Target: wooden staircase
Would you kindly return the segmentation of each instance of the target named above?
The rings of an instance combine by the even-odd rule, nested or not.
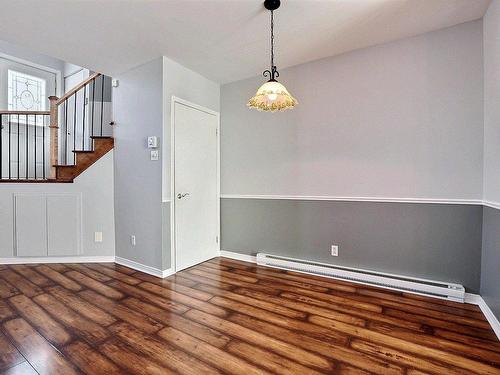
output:
[[[114,140],[112,137],[98,136],[93,136],[89,137],[93,140],[94,147],[94,151],[73,151],[75,154],[75,165],[53,165],[56,169],[56,182],[71,182],[98,160],[110,151],[114,146]]]
[[[50,111],[0,111],[0,182],[25,182],[71,183],[77,177],[112,149],[114,145],[112,122],[104,121],[104,76],[96,72],[60,97],[49,96]],[[25,136],[20,144],[19,129],[23,129]]]

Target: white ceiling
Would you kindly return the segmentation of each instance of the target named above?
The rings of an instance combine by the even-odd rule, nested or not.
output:
[[[162,55],[167,56],[217,82],[225,83],[257,75],[267,68],[269,57],[269,13],[258,0],[0,0],[0,38],[67,61],[115,76],[128,69]],[[282,0],[282,7],[276,12],[277,68],[283,68],[364,47],[382,43],[482,18],[491,0]]]

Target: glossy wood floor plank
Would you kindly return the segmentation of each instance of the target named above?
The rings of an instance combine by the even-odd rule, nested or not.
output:
[[[98,352],[89,345],[81,341],[76,341],[63,348],[63,352],[69,360],[70,360],[84,373],[88,375],[98,374],[115,375],[119,375],[123,374],[123,370],[120,368],[110,360]]]
[[[11,266],[11,268],[18,273],[33,283],[41,287],[47,286],[52,284],[52,282],[48,279],[34,270],[32,267],[29,267],[25,265],[15,265]]]
[[[236,293],[219,289],[208,285],[199,284],[196,288],[206,291],[215,295],[224,297],[240,302],[252,305],[252,306],[280,314],[281,315],[291,318],[300,319],[305,319],[306,313],[301,311],[297,309],[290,308],[274,302],[275,300],[271,299],[272,297],[267,295],[267,298],[262,300]]]
[[[168,368],[157,363],[151,359],[136,351],[128,345],[117,339],[115,339],[102,344],[99,348],[99,352],[103,354],[122,367],[131,373],[139,375],[165,375],[176,374],[176,372]]]
[[[387,374],[401,374],[404,372],[403,368],[391,364],[391,363],[361,354],[353,350],[348,347],[349,337],[339,333],[331,332],[328,340],[321,340],[318,338],[310,337],[297,332],[290,331],[286,329],[254,318],[243,314],[232,314],[229,319],[234,322],[250,329],[254,329],[258,331],[287,342],[298,347],[314,352],[337,361],[346,363],[358,368],[366,369],[373,373],[382,375]],[[333,335],[338,335],[334,340]]]
[[[15,314],[12,309],[8,305],[6,300],[0,299],[0,322],[6,320],[15,316]]]
[[[117,323],[110,328],[113,333],[129,345],[139,351],[166,367],[181,374],[190,374],[195,373],[213,375],[221,373],[212,367],[197,359],[192,354],[190,355],[170,345],[165,341],[154,338],[125,323]],[[198,347],[194,349],[199,351],[202,349]]]
[[[273,338],[264,334],[217,317],[197,310],[190,310],[185,315],[189,318],[200,323],[227,334],[257,345],[269,348],[279,354],[292,360],[296,360],[303,365],[329,371],[333,369],[333,364],[326,359],[296,347],[278,339]]]
[[[139,312],[137,312],[115,301],[106,298],[93,291],[86,290],[79,293],[79,295],[90,303],[94,304],[119,319],[129,323],[142,330],[149,333],[153,333],[164,327],[160,323]]]
[[[149,282],[144,282],[139,285],[139,287],[156,294],[163,296],[166,289],[182,294],[186,296],[192,297],[206,302],[214,296],[212,294],[188,287],[181,285],[177,285],[166,282],[160,286]]]
[[[31,299],[24,295],[19,295],[10,298],[9,301],[11,305],[15,308],[20,316],[21,316],[34,327],[49,341],[57,347],[61,347],[71,341],[71,334],[58,322],[53,318],[40,306]]]
[[[76,271],[90,278],[100,282],[103,283],[113,280],[109,277],[102,273],[98,272],[91,268],[89,267],[92,265],[74,264],[68,264],[67,266]]]
[[[70,307],[75,310],[80,314],[85,317],[91,321],[103,326],[107,326],[116,322],[116,319],[111,315],[98,307],[91,304],[82,299],[73,293],[59,286],[55,286],[47,289],[49,293],[59,300],[63,304]]]
[[[451,365],[456,365],[470,371],[474,371],[480,374],[498,374],[498,370],[489,365],[483,364],[476,361],[470,360],[452,353],[436,349],[426,346],[387,336],[371,330],[359,327],[355,327],[341,322],[319,316],[309,316],[310,321],[328,328],[336,330],[353,336],[394,347],[404,347],[405,351],[415,354],[425,356],[436,360],[445,362]]]
[[[15,366],[11,367],[4,371],[0,373],[2,375],[39,375],[27,361],[25,361]]]
[[[259,365],[276,374],[289,375],[300,374],[317,375],[321,373],[310,368],[304,367],[296,362],[270,352],[253,345],[251,345],[241,341],[233,341],[227,345],[227,349],[229,352],[246,359],[254,364]]]
[[[26,362],[24,358],[14,346],[4,335],[0,333],[0,371],[3,371],[9,368],[17,365],[23,362]]]
[[[56,283],[67,289],[74,291],[80,291],[82,288],[82,286],[76,282],[70,279],[65,276],[59,271],[53,268],[56,265],[50,265],[50,267],[45,265],[40,266],[36,268],[39,272],[43,274],[48,278],[52,279]],[[65,266],[61,269],[67,271],[70,269]]]
[[[198,338],[216,347],[224,347],[230,340],[229,336],[224,335],[219,332],[205,326],[192,321],[185,318],[180,315],[162,309],[158,307],[134,298],[128,298],[122,303],[135,310],[141,312],[158,321],[165,324],[165,326],[170,326],[184,332],[189,334],[194,337]]]
[[[240,375],[252,375],[267,374],[267,372],[262,369],[252,365],[247,361],[227,353],[226,351],[222,350],[175,329],[171,327],[167,327],[159,332],[160,337],[172,344],[189,351],[195,356],[208,362],[225,373]]]
[[[76,271],[71,271],[64,274],[71,278],[75,281],[86,287],[91,289],[109,298],[114,299],[120,299],[125,296],[120,292],[88,276]]]
[[[133,277],[128,274],[125,274],[114,269],[97,264],[93,263],[95,264],[91,264],[87,265],[87,267],[95,271],[105,275],[114,279],[116,279],[131,285],[136,285],[138,284],[142,281],[138,279]]]
[[[13,319],[3,324],[3,328],[16,345],[16,346],[31,365],[39,374],[62,375],[74,375],[78,374],[74,366],[55,349],[23,319]]]
[[[404,340],[420,344],[432,346],[439,349],[452,351],[457,354],[485,361],[486,362],[500,365],[500,353],[490,350],[479,348],[458,342],[446,340],[441,338],[425,334],[421,334],[400,328],[396,328],[385,324],[375,323],[371,323],[369,329],[391,336],[397,337]],[[490,345],[487,349],[493,349]]]
[[[350,308],[344,305],[334,304],[304,296],[297,295],[289,293],[283,293],[279,296],[270,296],[263,293],[242,288],[238,288],[233,291],[247,296],[262,299],[285,306],[289,306],[299,310],[314,314],[328,317],[332,317],[340,312],[356,318],[367,320],[372,320],[410,329],[417,331],[422,331],[422,325],[395,318],[389,317],[381,313],[370,312],[362,309]]]
[[[19,293],[19,291],[12,285],[6,281],[2,279],[0,279],[0,298],[8,298],[15,295]]]
[[[7,270],[0,271],[0,277],[6,280],[12,285],[13,285],[20,291],[28,297],[33,297],[39,294],[43,293],[43,289],[42,289],[19,274],[10,269],[5,269]]]
[[[256,374],[413,375],[477,374],[500,375],[500,343],[478,307],[295,272],[263,267],[231,259],[215,258],[162,280],[114,263],[92,264],[50,264],[0,266],[0,374],[77,374],[98,375],[231,374],[252,375]]]
[[[42,294],[34,298],[35,302],[50,314],[53,318],[57,320],[65,326],[67,330],[74,331],[79,336],[85,339],[89,342],[101,342],[109,337],[108,331],[98,324],[93,321],[87,319],[66,305],[58,301],[57,298],[49,294]]]

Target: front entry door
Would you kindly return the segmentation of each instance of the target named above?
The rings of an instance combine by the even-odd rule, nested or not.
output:
[[[205,261],[218,255],[219,208],[218,185],[218,134],[219,118],[218,114],[209,110],[174,98],[173,102],[174,160],[174,213],[175,269],[179,271]]]

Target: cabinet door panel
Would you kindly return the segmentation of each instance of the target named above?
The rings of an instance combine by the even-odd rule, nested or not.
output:
[[[15,195],[15,237],[17,256],[47,256],[47,241],[46,218],[46,198],[42,195]]]
[[[75,195],[53,195],[47,196],[48,256],[69,256],[78,255],[79,251],[80,225],[80,203],[79,196]]]

